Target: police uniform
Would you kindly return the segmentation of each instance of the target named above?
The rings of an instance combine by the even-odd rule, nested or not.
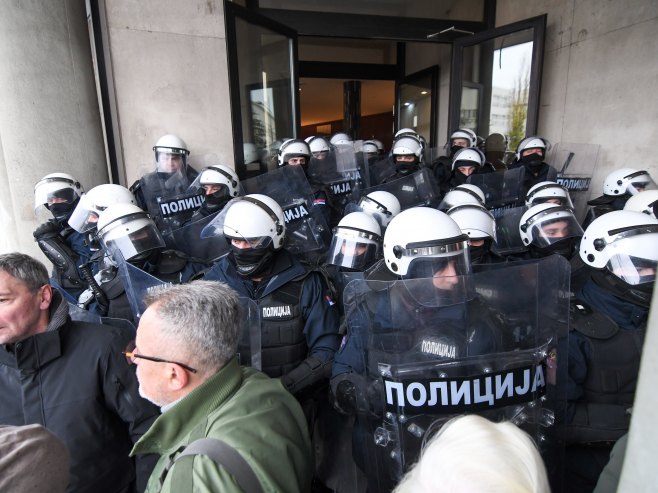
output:
[[[338,326],[339,316],[320,273],[310,272],[285,249],[274,252],[269,271],[259,283],[237,273],[231,253],[223,257],[205,274],[204,279],[225,282],[243,296],[256,301],[260,310],[261,333],[262,371],[273,377],[281,377],[292,393],[296,393],[328,377],[332,361],[339,344]]]

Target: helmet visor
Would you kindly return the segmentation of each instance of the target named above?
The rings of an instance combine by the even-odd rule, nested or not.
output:
[[[151,250],[165,247],[165,242],[155,225],[152,221],[141,219],[137,219],[133,216],[128,216],[112,224],[109,230],[105,229],[101,234],[101,242],[105,251],[111,256],[115,256],[116,251],[120,251],[125,260],[129,260],[143,253]]]
[[[554,244],[560,241],[572,238],[581,238],[583,235],[583,229],[577,221],[572,215],[565,215],[554,218],[548,216],[542,221],[536,224],[532,228],[532,244],[540,248],[544,248]]]
[[[628,284],[635,285],[645,284],[654,282],[656,273],[656,268],[658,261],[624,254],[617,254],[611,258],[606,266],[608,270]]]
[[[68,221],[69,224],[72,228],[80,233],[86,232],[96,227],[99,215],[97,210],[98,208],[89,200],[87,195],[83,194],[80,200]]]
[[[627,192],[634,195],[647,190],[654,190],[658,188],[653,180],[648,173],[643,171],[634,174],[629,177],[629,184],[627,188]]]
[[[187,153],[179,149],[160,147],[155,149],[156,163],[156,171],[164,173],[174,173],[180,171],[185,171],[187,163]]]
[[[256,249],[264,249],[269,247],[272,242],[272,238],[268,236],[254,237],[248,238],[241,236],[235,232],[235,234],[225,234],[226,239],[229,244],[238,248],[243,249],[249,248]],[[226,225],[225,228],[226,231]]]
[[[404,256],[412,257],[407,270],[407,274],[402,277],[407,278],[446,278],[458,276],[466,274],[470,272],[470,260],[466,241],[462,241],[452,244],[432,247],[416,248],[405,251]],[[449,281],[443,282],[437,281],[444,289],[448,289],[451,284]]]

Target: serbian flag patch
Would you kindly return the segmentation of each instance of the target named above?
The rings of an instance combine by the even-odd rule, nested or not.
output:
[[[326,199],[322,198],[317,198],[313,200],[313,205],[325,205],[326,203]]]

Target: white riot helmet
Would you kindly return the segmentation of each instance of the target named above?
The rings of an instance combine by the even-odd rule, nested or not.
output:
[[[223,222],[223,233],[229,243],[236,240],[247,244],[240,246],[232,246],[232,254],[238,274],[245,276],[254,276],[264,271],[273,255],[274,251],[282,248],[285,237],[285,221],[282,209],[274,199],[262,194],[250,194],[232,200],[226,207],[227,211]]]
[[[379,149],[375,142],[371,140],[369,140],[364,142],[362,148],[362,152],[369,155],[373,155],[375,156],[379,155]]]
[[[447,213],[459,226],[463,233],[467,234],[470,239],[490,239],[495,241],[496,237],[496,231],[495,218],[491,212],[481,205],[475,204],[462,204],[450,208]]]
[[[476,148],[462,148],[455,153],[452,160],[452,171],[456,171],[458,167],[468,166],[478,169],[483,167],[486,160],[486,158],[480,150]]]
[[[353,141],[351,137],[346,133],[342,132],[338,132],[333,135],[330,139],[330,144],[334,145],[334,146],[338,145],[342,145],[351,144]]]
[[[431,278],[444,269],[453,261],[451,265],[454,269],[452,276],[470,273],[470,263],[467,244],[468,236],[462,232],[457,223],[446,214],[435,209],[423,207],[413,207],[402,212],[393,219],[385,232],[383,246],[384,259],[387,267],[394,274],[407,278]]]
[[[640,212],[658,219],[658,190],[647,190],[629,198],[624,207],[624,210]]]
[[[648,293],[649,297],[643,297],[646,302],[650,302],[650,293],[653,287],[658,259],[658,220],[638,212],[622,210],[610,212],[595,219],[587,228],[581,241],[580,250],[581,259],[587,264],[596,269],[606,269],[612,274],[613,278],[623,281],[621,288],[622,293],[630,289]]]
[[[261,247],[271,244],[274,250],[280,249],[283,245],[285,234],[285,221],[283,212],[279,204],[273,198],[260,194],[251,194],[235,199],[230,203],[224,220],[223,231],[224,235],[230,239],[248,240],[252,245]]]
[[[232,198],[239,196],[239,189],[240,181],[238,176],[234,170],[224,165],[219,164],[217,165],[212,165],[205,168],[200,172],[198,178],[200,186],[212,185],[219,186],[225,186],[227,189],[227,194]]]
[[[378,222],[371,216],[363,212],[352,212],[343,217],[336,227],[327,256],[326,264],[335,265],[347,269],[362,271],[376,261],[381,247],[381,231]]]
[[[551,145],[549,141],[541,137],[535,136],[530,136],[532,137],[527,137],[521,141],[517,147],[516,152],[516,160],[521,161],[523,151],[531,149],[542,149],[542,160],[545,159],[547,151],[550,150]]]
[[[86,193],[82,195],[79,202],[68,221],[70,226],[80,233],[83,233],[96,228],[99,216],[106,209],[110,206],[117,203],[123,203],[136,205],[136,201],[133,194],[126,188],[120,185],[114,184],[102,184],[93,188]]]
[[[445,212],[455,206],[464,204],[485,205],[485,196],[482,190],[478,186],[470,184],[461,184],[446,193],[438,207],[439,210]]]
[[[311,151],[309,146],[305,141],[298,139],[289,139],[282,144],[278,152],[278,165],[281,166],[287,165],[290,159],[301,157],[305,158],[305,162],[303,166],[307,165],[311,156]]]
[[[638,170],[631,168],[622,168],[612,172],[605,178],[604,182],[603,193],[609,196],[620,196],[626,194],[635,195],[646,190],[653,190],[657,188],[655,183],[647,172],[643,170]]]
[[[578,241],[583,235],[583,230],[575,217],[571,208],[554,204],[546,203],[533,206],[523,214],[519,223],[519,233],[524,246],[532,247],[531,251],[542,256],[557,253],[567,257],[571,256]]]
[[[156,226],[147,213],[134,204],[126,203],[116,203],[101,212],[97,223],[98,235],[105,251],[110,258],[114,258],[118,250],[126,261],[133,260],[133,261],[148,257],[153,250],[165,248],[165,242]]]
[[[370,214],[378,222],[382,228],[386,228],[390,222],[401,210],[401,206],[399,201],[396,196],[389,192],[383,191],[374,191],[361,198],[358,205],[362,208],[363,212]]]
[[[322,137],[313,137],[309,140],[307,140],[310,150],[314,158],[320,159],[327,155],[330,150],[330,146],[326,139]]]
[[[410,155],[415,157],[414,163],[418,163],[422,152],[422,148],[420,142],[416,137],[409,135],[403,135],[395,140],[393,144],[391,154],[392,152],[393,157],[405,155],[408,156]]]
[[[377,147],[379,156],[384,154],[384,147],[383,143],[379,140],[375,139],[370,139],[369,142],[371,142],[375,144]]]
[[[310,144],[310,142],[316,137],[314,136],[309,136],[305,138],[304,141]]]
[[[418,139],[419,135],[416,131],[410,128],[402,128],[395,133],[394,138],[395,139],[396,139],[401,136],[412,136]]]
[[[163,136],[158,140],[153,148],[155,154],[156,168],[158,172],[169,173],[180,171],[184,172],[187,164],[187,158],[190,153],[185,142],[180,138],[175,135],[168,134]]]
[[[52,173],[47,175],[37,182],[34,188],[34,212],[36,217],[42,222],[47,220],[53,218],[61,222],[67,219],[74,209],[77,202],[83,191],[81,184],[71,175],[67,173]]]
[[[468,145],[465,147],[475,147],[477,143],[477,136],[471,129],[462,128],[453,132],[450,136],[449,142],[448,143],[448,147],[452,147],[454,139],[464,139],[468,141]]]
[[[244,164],[247,165],[252,163],[259,162],[259,153],[257,148],[255,144],[251,143],[243,143],[243,150]]]
[[[549,181],[543,181],[535,185],[528,190],[525,201],[526,207],[531,207],[538,204],[545,203],[551,203],[566,206],[574,209],[573,204],[567,189],[555,182]]]

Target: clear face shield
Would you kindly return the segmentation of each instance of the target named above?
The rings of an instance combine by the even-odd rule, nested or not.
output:
[[[61,178],[50,180],[44,180],[35,187],[35,215],[41,223],[53,218],[58,220],[62,220],[69,216],[73,210],[75,204],[80,195],[73,183],[69,184]]]
[[[564,243],[570,240],[581,238],[584,234],[582,228],[574,216],[570,214],[561,215],[556,217],[549,213],[537,221],[532,226],[532,244],[539,248],[548,248],[555,245],[560,242]]]
[[[647,172],[643,171],[639,171],[625,178],[629,180],[626,192],[633,196],[646,190],[655,190],[658,188],[653,180]]]
[[[113,222],[106,226],[99,234],[103,248],[110,258],[114,258],[116,251],[120,251],[125,260],[139,260],[140,257],[144,257],[151,251],[155,249],[165,248],[165,242],[154,223],[141,215],[129,215]]]
[[[654,227],[649,231],[643,229],[624,232],[614,241],[613,245],[615,254],[611,256],[606,266],[610,272],[631,286],[646,285],[654,282],[658,260],[658,227]]]
[[[155,151],[156,163],[156,171],[169,174],[179,172],[184,172],[187,164],[187,154],[179,149],[161,147],[157,147]]]
[[[359,271],[363,271],[377,260],[380,249],[380,242],[379,237],[369,232],[348,228],[338,227],[333,237],[327,256],[327,264],[334,265],[348,269]]]
[[[366,212],[379,222],[381,227],[384,228],[388,226],[393,217],[392,213],[382,204],[367,196],[361,198],[358,204],[364,212]]]
[[[95,228],[97,224],[99,215],[99,208],[89,200],[87,195],[83,194],[81,198],[68,221],[69,224],[72,228],[80,233],[84,233]]]

